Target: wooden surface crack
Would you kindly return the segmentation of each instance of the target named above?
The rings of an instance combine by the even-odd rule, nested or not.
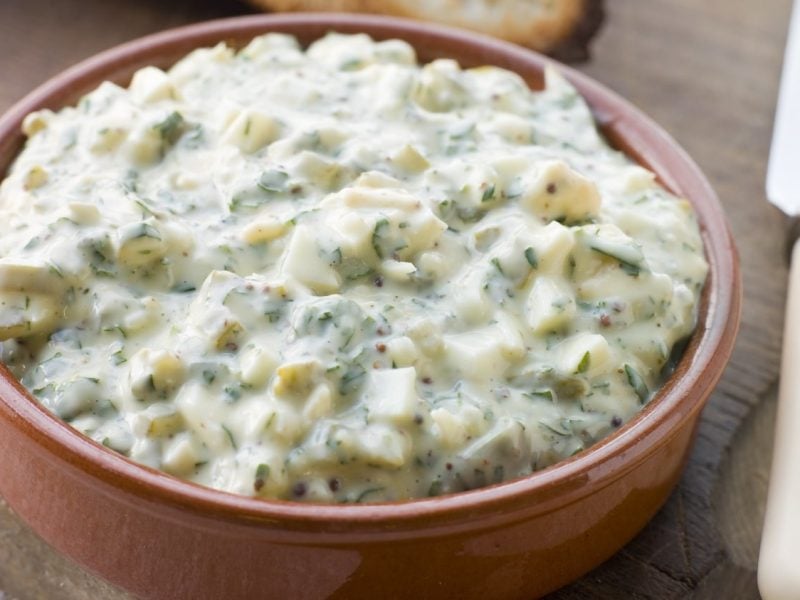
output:
[[[691,573],[691,559],[690,561],[691,552],[688,540],[686,515],[682,491],[679,489],[676,493],[676,497],[679,535],[680,541],[680,545],[687,575]]]

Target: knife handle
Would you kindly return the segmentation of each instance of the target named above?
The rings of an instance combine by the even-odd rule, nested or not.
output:
[[[758,565],[758,586],[763,600],[800,600],[800,242],[795,242],[792,251],[784,327],[783,346],[773,452],[766,511]]]

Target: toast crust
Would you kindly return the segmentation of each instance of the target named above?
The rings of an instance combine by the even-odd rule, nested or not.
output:
[[[602,18],[601,0],[247,0],[252,4],[264,10],[277,11],[313,11],[358,12],[390,15],[436,22],[469,29],[504,39],[546,53],[554,53],[564,58],[573,59],[585,58],[588,41],[598,29]]]

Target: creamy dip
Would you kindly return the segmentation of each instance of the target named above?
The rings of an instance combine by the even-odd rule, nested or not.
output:
[[[418,67],[413,49],[401,40],[375,42],[365,35],[329,35],[303,50],[292,37],[268,33],[237,53],[224,45],[194,51],[166,72],[150,66],[137,72],[127,90],[106,82],[70,109],[34,112],[23,123],[28,142],[0,189],[0,357],[44,406],[94,440],[136,461],[207,486],[246,495],[319,502],[373,502],[441,495],[519,477],[580,452],[630,419],[653,396],[676,344],[691,334],[707,269],[696,220],[688,202],[670,195],[649,172],[606,145],[581,97],[556,71],[548,71],[546,90],[532,92],[516,74],[493,67],[464,70],[448,59]]]

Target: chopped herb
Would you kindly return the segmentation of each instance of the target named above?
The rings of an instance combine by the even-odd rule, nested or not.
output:
[[[229,385],[224,387],[224,392],[226,396],[226,403],[230,404],[235,402],[241,398],[241,386],[235,385]]]
[[[203,380],[204,378],[205,383],[209,385],[213,383],[216,378],[216,374],[214,371],[210,370],[203,370],[202,374]]]
[[[111,360],[114,365],[117,366],[128,361],[121,349],[112,354]]]
[[[543,419],[539,420],[539,424],[556,434],[562,436],[569,436],[573,434],[568,419],[562,419],[556,422],[554,421],[548,421]]]
[[[497,270],[501,275],[504,275],[504,271],[501,264],[500,263],[499,258],[495,257],[491,259],[491,263]]]
[[[372,246],[378,258],[384,258],[384,252],[381,246],[381,239],[385,234],[390,224],[388,220],[383,218],[376,222],[372,236]]]
[[[649,390],[644,380],[635,368],[625,363],[624,368],[628,384],[633,388],[641,403],[645,403],[649,396]]]
[[[496,188],[495,184],[490,184],[484,191],[482,195],[481,202],[487,202],[492,200],[495,194]]]
[[[116,331],[124,338],[127,338],[127,333],[125,329],[121,326],[117,325],[113,326],[110,326],[102,329],[102,331],[106,333]]]
[[[600,390],[604,395],[608,395],[610,390],[610,382],[601,382],[599,383],[595,383],[590,387],[594,390]]]
[[[41,238],[37,236],[36,236],[32,238],[28,241],[28,243],[22,248],[25,250],[33,249],[41,243]]]
[[[574,278],[576,263],[575,257],[571,253],[568,257],[567,275],[570,280]]]
[[[270,473],[270,466],[264,463],[260,463],[256,469],[254,483],[254,490],[257,492],[261,490],[264,486],[268,478]]]
[[[221,425],[221,427],[227,436],[231,445],[234,449],[238,449],[235,439],[231,431],[225,425]]]
[[[131,169],[126,172],[125,177],[122,183],[122,186],[125,191],[129,193],[137,193],[138,184],[139,172],[133,169]]]
[[[60,278],[63,278],[64,276],[63,272],[60,267],[59,267],[55,264],[51,262],[48,262],[48,268],[49,272],[55,275]]]
[[[273,309],[265,312],[264,315],[270,323],[275,323],[281,319],[282,311],[281,309]]]
[[[183,116],[178,111],[173,111],[162,121],[156,124],[154,127],[165,141],[171,144],[174,144],[183,132],[185,124]]]
[[[147,204],[142,200],[138,198],[134,198],[133,200],[142,210],[145,215],[153,215],[154,213],[153,209]]]
[[[553,392],[548,389],[542,389],[544,390],[539,390],[526,393],[524,395],[531,398],[541,398],[549,401],[553,401]]]
[[[620,244],[597,237],[589,240],[588,245],[591,249],[600,254],[618,261],[625,273],[633,277],[638,276],[642,268],[641,263],[643,257],[639,249],[628,244]]]
[[[350,328],[345,334],[344,342],[340,345],[339,350],[340,352],[346,350],[349,345],[353,339],[355,335],[355,329]]]
[[[538,268],[538,257],[535,251],[532,247],[527,247],[524,252],[525,257],[530,266],[535,269]]]
[[[178,293],[188,293],[196,291],[196,285],[184,281],[173,286],[172,291]]]
[[[361,503],[371,494],[383,491],[385,489],[382,487],[377,487],[373,488],[370,488],[361,492],[354,502]]]
[[[129,239],[149,238],[158,240],[162,239],[160,234],[158,230],[151,225],[145,222],[140,223],[138,228],[132,231],[128,238]]]
[[[570,455],[570,457],[574,456],[584,450],[584,447],[581,443]]]
[[[590,365],[591,361],[591,356],[589,351],[586,351],[577,366],[576,373],[583,373],[587,371]]]
[[[639,266],[627,263],[620,261],[620,266],[625,273],[633,277],[637,277],[640,273],[641,269]]]
[[[264,430],[268,430],[270,428],[274,421],[277,413],[273,412],[270,416],[267,422],[264,426]]]

